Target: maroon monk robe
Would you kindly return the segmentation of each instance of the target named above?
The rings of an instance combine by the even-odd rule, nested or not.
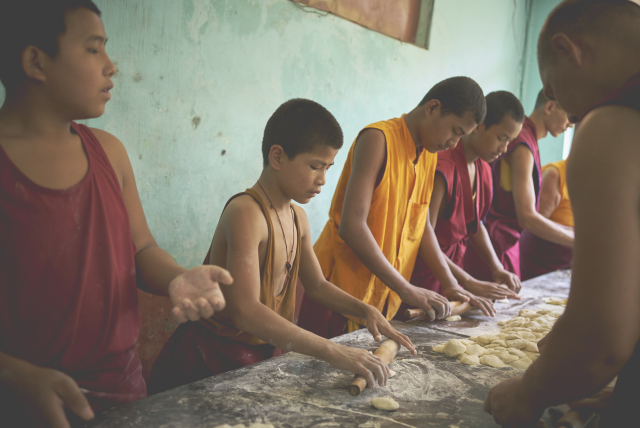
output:
[[[475,188],[476,198],[474,202],[467,162],[463,146],[460,142],[456,148],[438,153],[438,160],[436,174],[440,174],[446,181],[446,191],[442,202],[441,213],[436,223],[435,232],[441,250],[456,265],[463,267],[463,259],[466,251],[469,238],[478,232],[479,227],[478,218],[484,220],[491,205],[492,191],[491,165],[480,159],[475,160],[476,172],[476,179]],[[418,256],[411,280],[411,284],[444,294],[441,285],[422,258]],[[404,302],[398,313],[403,313],[406,306]]]
[[[523,127],[519,135],[509,143],[505,154],[492,163],[493,191],[493,200],[486,221],[486,227],[497,255],[506,270],[516,274],[520,277],[520,256],[519,241],[522,230],[518,223],[513,194],[503,189],[500,184],[501,168],[503,158],[512,152],[521,144],[527,147],[532,153],[534,157],[534,167],[532,173],[537,208],[539,194],[541,186],[542,172],[540,162],[540,155],[535,124],[526,116]],[[492,281],[492,276],[488,266],[474,249],[470,248],[465,257],[464,265],[467,272],[478,280]]]
[[[62,191],[42,187],[25,177],[0,147],[0,351],[38,366],[59,370],[71,376],[85,392],[94,411],[146,397],[146,389],[135,347],[141,322],[137,299],[136,276],[134,257],[136,250],[132,240],[128,215],[117,177],[99,141],[86,126],[72,123],[72,130],[80,136],[88,161],[88,172],[79,183]]]
[[[519,242],[521,259],[521,278],[523,281],[540,276],[547,273],[571,268],[573,253],[572,248],[553,243],[538,237],[529,231],[524,229]]]
[[[607,409],[600,423],[600,427],[607,428],[630,426],[629,421],[640,419],[640,383],[640,340],[633,354],[619,374],[611,402],[611,406]],[[630,108],[640,112],[640,72],[631,78],[623,85],[610,93],[590,110],[609,105],[621,106]]]

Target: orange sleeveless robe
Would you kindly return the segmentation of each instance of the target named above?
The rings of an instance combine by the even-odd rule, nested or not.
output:
[[[262,361],[281,354],[282,350],[269,344],[248,333],[236,329],[229,320],[215,314],[212,318],[182,324],[176,329],[161,351],[153,366],[148,385],[150,394],[158,393],[170,389]],[[236,195],[227,202],[247,193],[258,203],[265,217],[268,228],[268,236],[267,249],[261,281],[260,302],[290,322],[294,320],[296,286],[299,269],[301,246],[299,216],[297,212],[298,208],[294,206],[295,222],[297,233],[297,249],[290,273],[290,279],[278,297],[274,295],[274,277],[275,240],[274,229],[267,207],[258,194],[253,189],[248,189],[244,192]],[[209,252],[205,258],[204,265],[209,263]]]
[[[566,160],[562,160],[560,161],[548,164],[543,167],[543,172],[552,167],[556,168],[559,172],[561,200],[558,206],[551,216],[550,219],[565,226],[574,227],[574,220],[572,208],[569,196],[568,188],[566,182]]]
[[[521,279],[526,280],[551,272],[562,269],[567,269],[571,267],[573,253],[571,248],[552,243],[534,235],[530,231],[524,230],[520,239],[520,248],[521,256],[520,261]],[[572,208],[566,183],[566,160],[563,160],[545,165],[542,169],[545,171],[549,168],[555,168],[559,171],[561,201],[556,209],[549,218],[552,220],[567,227],[574,227],[574,221]]]
[[[438,155],[423,151],[416,162],[416,147],[403,117],[371,124],[364,129],[379,129],[384,133],[386,140],[387,162],[383,178],[374,192],[367,220],[367,224],[384,255],[394,268],[408,281],[411,277],[426,223],[428,208],[432,191]],[[350,248],[340,237],[338,233],[346,189],[353,165],[354,141],[337,185],[329,212],[329,221],[313,247],[322,268],[325,278],[346,292],[362,301],[382,311],[387,302],[386,319],[392,320],[401,304],[401,299],[364,266]],[[349,316],[348,331],[355,331],[365,324],[364,320]]]

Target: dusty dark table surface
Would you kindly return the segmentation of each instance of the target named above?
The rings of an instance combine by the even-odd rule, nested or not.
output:
[[[384,388],[367,389],[358,397],[350,396],[347,389],[354,375],[331,368],[326,362],[299,354],[293,353],[197,382],[109,410],[87,426],[93,428],[161,427],[166,428],[213,428],[223,424],[270,423],[277,427],[497,427],[491,416],[483,412],[483,402],[490,388],[502,380],[523,373],[515,368],[496,369],[482,365],[466,366],[447,356],[431,351],[431,347],[454,338],[463,338],[481,331],[497,331],[497,320],[515,316],[520,309],[543,307],[541,297],[566,297],[570,275],[565,271],[539,277],[524,284],[522,301],[497,305],[501,312],[500,317],[492,318],[471,314],[458,323],[394,322],[396,328],[410,337],[420,353],[413,357],[403,347],[390,367],[398,373]],[[377,345],[365,329],[333,339],[339,344],[375,351]],[[369,406],[370,398],[385,396],[394,398],[401,406],[395,413],[382,411]]]

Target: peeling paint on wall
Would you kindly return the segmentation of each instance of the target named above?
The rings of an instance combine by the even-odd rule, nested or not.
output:
[[[113,78],[115,86],[104,116],[87,122],[117,136],[128,150],[148,222],[159,244],[186,267],[202,263],[225,202],[234,194],[253,184],[262,170],[261,143],[264,127],[271,114],[282,102],[295,97],[305,97],[321,103],[335,115],[343,128],[346,143],[329,173],[322,194],[306,207],[314,240],[326,222],[329,204],[349,147],[359,130],[369,123],[398,116],[414,107],[434,83],[453,75],[467,75],[477,80],[486,92],[503,89],[517,93],[521,77],[518,67],[524,36],[524,0],[457,0],[435,1],[430,51],[397,41],[334,16],[305,13],[285,0],[136,0],[95,0],[102,13],[109,41],[107,50],[119,71]]]

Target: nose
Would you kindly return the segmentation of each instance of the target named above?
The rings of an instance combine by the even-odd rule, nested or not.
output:
[[[324,170],[322,170],[321,174],[319,174],[318,178],[316,181],[317,185],[322,186],[324,186],[326,183],[326,171]]]
[[[105,57],[107,58],[107,62],[105,66],[105,73],[107,77],[111,77],[116,74],[117,70],[116,66],[113,63],[110,59],[108,55]]]

